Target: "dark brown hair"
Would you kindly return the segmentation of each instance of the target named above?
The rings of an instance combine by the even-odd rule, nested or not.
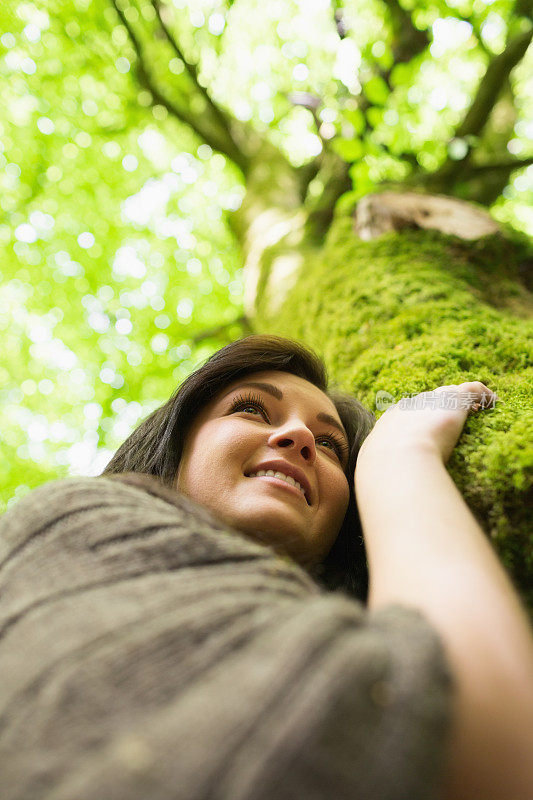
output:
[[[374,415],[354,397],[340,391],[333,385],[329,389],[326,366],[316,353],[294,340],[268,335],[251,335],[231,343],[211,355],[206,362],[187,377],[166,403],[150,414],[121,445],[101,474],[140,472],[155,475],[168,487],[173,487],[188,431],[202,408],[223,389],[243,375],[258,371],[277,370],[291,373],[308,381],[324,392],[334,404],[348,436],[350,450],[345,472],[350,488],[350,498],[348,508],[338,536],[327,557],[312,572],[314,579],[325,588],[331,590],[339,589],[366,602],[368,587],[368,575],[365,549],[353,486],[354,471],[358,453],[362,443],[376,422]]]

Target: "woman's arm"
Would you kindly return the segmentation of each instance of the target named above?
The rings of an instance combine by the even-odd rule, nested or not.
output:
[[[445,413],[443,409],[406,410],[395,406],[382,416],[360,450],[355,473],[355,489],[367,550],[370,576],[369,607],[374,609],[394,602],[414,606],[425,614],[441,636],[457,686],[446,786],[445,800],[531,800],[533,796],[533,637],[525,610],[490,544],[444,466],[458,438],[468,412]],[[477,383],[442,388],[468,392],[483,385]]]

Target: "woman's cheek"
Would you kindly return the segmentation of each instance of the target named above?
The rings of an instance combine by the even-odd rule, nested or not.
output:
[[[350,491],[348,482],[347,477],[343,475],[343,480],[339,492],[339,500],[338,505],[342,510],[341,521],[343,520],[348,508],[350,496]]]

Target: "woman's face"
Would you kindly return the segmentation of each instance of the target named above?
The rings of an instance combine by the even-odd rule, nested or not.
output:
[[[316,386],[293,374],[277,371],[263,371],[249,374],[231,383],[203,408],[188,433],[176,480],[178,490],[210,509],[226,523],[246,533],[262,532],[276,549],[285,550],[302,565],[318,564],[327,555],[337,536],[347,510],[349,499],[349,486],[344,470],[348,453],[347,438],[333,402]],[[279,477],[253,475],[259,470],[281,472],[298,480],[304,492]]]

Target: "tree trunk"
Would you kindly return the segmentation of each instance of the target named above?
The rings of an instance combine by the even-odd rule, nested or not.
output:
[[[528,245],[500,229],[483,209],[449,198],[414,195],[372,195],[359,204],[356,213],[338,212],[321,246],[306,233],[306,209],[296,205],[294,192],[284,194],[286,205],[267,208],[268,194],[263,192],[261,208],[255,221],[249,210],[254,206],[249,194],[243,208],[246,293],[246,311],[255,331],[299,339],[317,350],[326,361],[333,382],[356,396],[378,415],[387,401],[376,402],[378,392],[390,402],[442,385],[478,379],[496,391],[502,402],[480,415],[470,416],[447,467],[474,515],[491,540],[528,608],[533,611],[533,546],[528,520],[533,454],[527,443],[533,426],[531,348],[533,337],[531,287],[526,280],[533,260]]]

